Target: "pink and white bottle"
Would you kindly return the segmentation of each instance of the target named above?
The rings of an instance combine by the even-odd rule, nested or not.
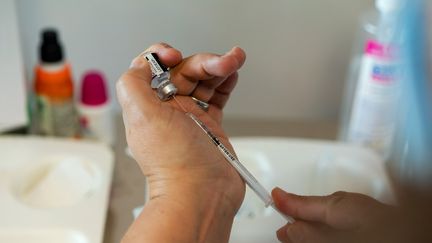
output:
[[[359,40],[350,69],[346,90],[340,130],[340,140],[349,143],[372,148],[385,160],[389,155],[395,131],[396,122],[397,102],[399,93],[400,81],[398,46],[401,36],[398,27],[398,17],[401,7],[401,0],[375,0],[376,9],[363,17],[362,22],[361,36],[357,39]]]
[[[81,84],[81,92],[79,100],[78,109],[81,127],[81,135],[85,138],[97,140],[113,146],[114,140],[114,135],[115,133],[113,116],[107,88],[105,80],[101,73],[95,71],[91,71],[84,74]]]

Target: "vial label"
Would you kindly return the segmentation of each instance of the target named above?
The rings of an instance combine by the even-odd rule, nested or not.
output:
[[[166,70],[164,70],[164,68],[160,63],[157,56],[155,54],[151,53],[145,56],[146,60],[149,62],[151,70],[153,74],[154,75],[159,76],[163,74]]]

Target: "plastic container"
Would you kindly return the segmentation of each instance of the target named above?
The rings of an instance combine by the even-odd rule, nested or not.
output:
[[[424,195],[431,195],[432,189],[432,152],[431,148],[432,140],[432,75],[431,71],[432,49],[432,34],[430,17],[432,13],[432,2],[423,0],[410,0],[409,4],[403,11],[401,17],[404,40],[402,47],[404,75],[404,81],[401,85],[402,102],[399,108],[402,114],[399,118],[399,122],[396,135],[396,142],[393,148],[393,152],[389,162],[389,168],[392,175],[398,183],[401,195],[409,202],[414,198],[418,199],[420,191]]]
[[[105,80],[101,72],[91,71],[84,74],[81,84],[81,92],[78,106],[79,117],[81,128],[81,135],[85,138],[101,141],[112,146],[114,142],[114,129],[112,112]]]
[[[397,0],[376,0],[376,9],[366,14],[362,19],[362,27],[350,69],[345,96],[340,132],[340,139],[345,142],[368,147],[374,150],[385,159],[388,159],[395,130],[396,122],[397,102],[400,84],[399,73],[398,43],[400,43],[400,32],[397,27],[397,20],[401,7],[401,2]]]
[[[73,92],[73,82],[69,63],[64,61],[62,47],[58,39],[57,32],[52,29],[43,30],[42,37],[42,42],[40,48],[40,62],[35,68],[34,96],[36,104],[32,115],[32,125],[31,129],[32,133],[40,135],[71,137],[76,137],[78,134],[78,122],[76,110],[74,105]]]

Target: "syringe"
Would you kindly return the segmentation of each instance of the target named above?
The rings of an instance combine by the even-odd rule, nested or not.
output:
[[[257,180],[241,163],[210,130],[205,124],[194,115],[186,110],[180,102],[176,98],[177,88],[171,83],[169,69],[160,63],[158,56],[154,53],[142,53],[143,57],[147,60],[151,68],[152,74],[152,78],[151,87],[157,90],[158,97],[164,102],[173,98],[185,113],[189,117],[207,134],[210,139],[217,147],[224,157],[236,170],[245,181],[248,186],[252,189],[265,204],[265,207],[271,206],[273,208],[289,222],[287,223],[293,223],[295,220],[291,217],[280,212],[275,205],[270,193],[260,184]]]
[[[194,114],[187,112],[186,115],[190,117],[208,136],[210,139],[217,147],[226,160],[232,165],[245,181],[248,186],[252,189],[261,200],[265,203],[265,207],[271,206],[273,208],[289,222],[287,223],[294,223],[295,220],[290,216],[284,214],[278,210],[274,203],[272,196],[243,165],[225,146],[210,130],[202,121],[197,118]]]

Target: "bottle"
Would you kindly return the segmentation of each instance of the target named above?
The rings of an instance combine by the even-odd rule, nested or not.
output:
[[[432,60],[432,47],[430,44],[430,36],[429,32],[431,27],[430,16],[432,13],[432,6],[429,1],[417,0],[408,0],[410,1],[402,11],[401,20],[403,31],[403,41],[402,45],[403,53],[403,67],[404,81],[401,85],[401,99],[403,102],[399,105],[400,113],[394,146],[393,146],[388,168],[396,188],[400,194],[405,196],[401,200],[412,200],[411,196],[416,197],[415,193],[422,192],[422,195],[431,195],[432,175],[432,152],[431,148],[432,140],[432,128],[431,124],[432,120],[432,93],[431,86],[432,74],[430,71],[430,60]]]
[[[40,63],[36,65],[35,70],[34,93],[35,91],[35,107],[32,118],[32,132],[39,135],[43,135],[69,137],[76,137],[78,134],[78,118],[74,104],[73,93],[73,83],[71,73],[70,65],[64,61],[63,52],[56,30],[52,29],[47,29],[42,32],[42,38],[39,55],[40,59]]]
[[[342,114],[341,125],[339,136],[342,141],[368,147],[377,152],[385,160],[389,156],[396,125],[397,99],[399,92],[400,81],[399,72],[398,45],[401,36],[397,23],[398,15],[401,9],[401,0],[375,0],[376,9],[366,15],[362,20],[362,28],[358,48],[355,53],[350,68]]]
[[[81,135],[85,138],[101,141],[112,146],[114,142],[114,131],[112,111],[105,80],[101,73],[95,71],[91,71],[84,74],[81,84],[81,92],[78,107],[80,126],[81,124]]]

